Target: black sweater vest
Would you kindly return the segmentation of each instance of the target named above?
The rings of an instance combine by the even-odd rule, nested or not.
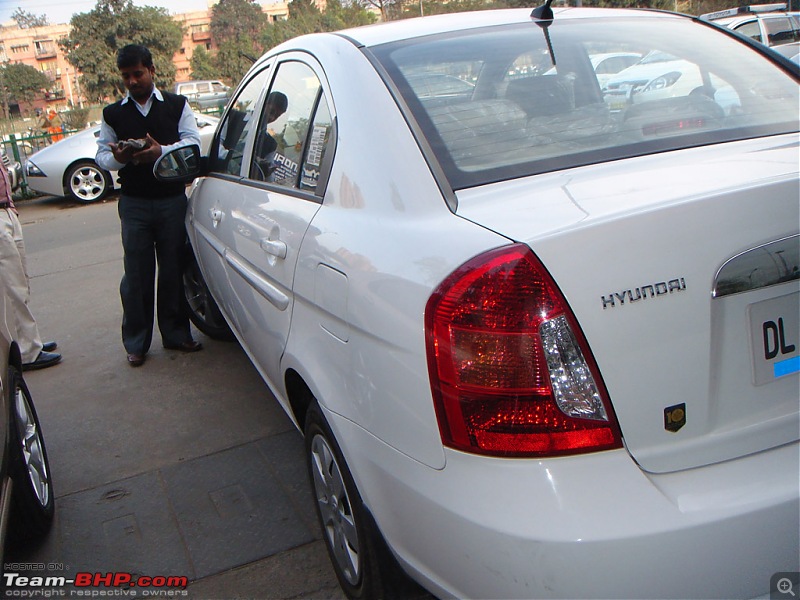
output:
[[[154,99],[150,110],[146,118],[141,114],[132,98],[124,105],[119,101],[104,108],[103,113],[104,120],[116,133],[119,140],[144,138],[148,133],[161,145],[172,144],[180,140],[178,125],[186,101],[185,97],[162,91],[164,102]],[[171,184],[158,182],[152,173],[154,162],[135,165],[130,162],[118,171],[122,193],[129,196],[156,198],[178,195],[186,191],[183,183]]]

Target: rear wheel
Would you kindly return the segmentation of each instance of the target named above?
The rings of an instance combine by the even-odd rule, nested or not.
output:
[[[113,185],[110,174],[91,161],[83,161],[70,167],[65,176],[65,188],[69,197],[79,202],[90,203],[98,201],[105,197],[111,189]]]
[[[189,247],[187,253],[183,273],[184,296],[185,306],[190,319],[199,330],[213,339],[224,341],[234,341],[235,337],[214,300],[204,280],[194,255]]]
[[[354,600],[429,598],[427,594],[403,572],[382,537],[369,511],[365,508],[340,449],[316,401],[308,409],[305,428],[306,459],[318,517],[330,559],[341,587],[348,597]]]
[[[54,514],[54,499],[49,462],[39,421],[27,386],[21,374],[13,366],[9,370],[9,388],[11,392],[12,417],[10,459],[10,472],[13,483],[13,512],[14,516],[11,520],[11,535],[23,542],[37,542],[50,530]]]

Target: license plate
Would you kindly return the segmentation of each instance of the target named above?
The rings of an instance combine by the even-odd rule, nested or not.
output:
[[[753,381],[755,385],[762,385],[800,372],[800,293],[794,293],[752,304],[748,307],[753,371]]]

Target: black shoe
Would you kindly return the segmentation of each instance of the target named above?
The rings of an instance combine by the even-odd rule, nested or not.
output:
[[[56,341],[47,341],[49,342],[44,342],[43,345],[42,351],[47,352],[52,352],[57,349],[58,345]]]
[[[143,365],[146,359],[146,354],[128,353],[127,358],[128,364],[132,367],[139,367]]]
[[[23,371],[42,369],[58,364],[62,358],[61,354],[42,351],[33,362],[23,364],[22,367]]]
[[[177,350],[188,353],[200,351],[203,347],[201,342],[191,340],[178,344],[164,344],[164,349]]]

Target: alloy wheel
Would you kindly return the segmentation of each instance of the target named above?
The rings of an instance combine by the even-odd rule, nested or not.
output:
[[[348,492],[341,471],[328,441],[322,435],[316,435],[311,444],[313,484],[325,533],[339,569],[347,581],[352,585],[357,585],[360,573],[360,549],[357,529]]]

